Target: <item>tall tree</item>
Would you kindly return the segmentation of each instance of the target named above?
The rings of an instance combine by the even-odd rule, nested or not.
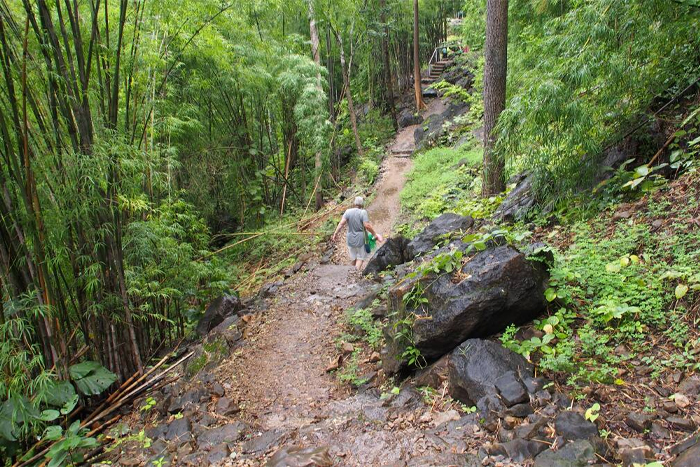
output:
[[[508,17],[508,0],[487,0],[487,9],[484,74],[484,179],[482,194],[486,196],[497,194],[504,190],[504,159],[494,152],[494,148],[496,140],[494,129],[499,116],[505,107],[506,91],[507,57]]]
[[[395,129],[398,127],[391,72],[391,67],[389,51],[389,30],[386,17],[386,0],[379,0],[380,16],[380,20],[383,30],[381,42],[383,66],[383,71],[386,100],[386,107],[392,118],[392,122]]]
[[[316,65],[320,67],[320,43],[318,30],[315,15],[313,0],[308,0],[308,7],[310,34],[313,59]],[[322,164],[321,152],[317,151],[315,155],[315,205],[317,211],[323,206],[323,197],[321,188]],[[321,79],[320,72],[317,75],[317,87],[322,91]]]
[[[341,68],[344,82],[345,94],[347,100],[350,119],[358,154],[363,155],[363,149],[358,130],[357,119],[350,84],[350,71],[349,69],[351,65],[347,64],[343,45],[342,36],[338,30],[334,28],[333,30],[338,44],[340,56]],[[351,27],[351,33],[354,28],[355,27]]]
[[[416,104],[416,109],[419,111],[427,107],[426,106],[423,100],[421,83],[420,66],[420,51],[419,28],[419,9],[418,0],[414,0],[413,4],[414,16],[413,39],[413,50],[414,72],[414,84]]]

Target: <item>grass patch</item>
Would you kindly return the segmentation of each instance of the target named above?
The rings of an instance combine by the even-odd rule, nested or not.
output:
[[[481,179],[479,175],[479,169],[483,154],[482,147],[478,146],[464,149],[440,148],[431,149],[414,156],[414,166],[407,176],[407,182],[401,194],[402,210],[407,213],[412,221],[421,220],[429,220],[452,208],[456,207],[460,199],[477,197],[481,187]]]

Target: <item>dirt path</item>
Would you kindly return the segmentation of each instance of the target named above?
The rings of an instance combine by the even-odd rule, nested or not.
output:
[[[375,196],[373,201],[367,209],[370,220],[378,232],[389,238],[393,233],[392,229],[400,211],[400,194],[406,182],[406,175],[413,165],[410,156],[415,149],[414,131],[421,125],[412,125],[399,130],[395,139],[388,148],[388,154],[382,163],[380,180],[375,186]],[[441,99],[432,99],[423,115],[425,119],[431,115],[443,112],[447,108]]]
[[[256,465],[282,446],[325,447],[336,465],[451,465],[455,454],[465,452],[465,443],[425,432],[437,422],[459,418],[455,413],[439,413],[424,405],[419,394],[409,389],[384,399],[377,385],[379,367],[370,359],[355,363],[369,383],[356,392],[327,369],[341,354],[349,361],[353,356],[342,349],[345,311],[364,295],[371,284],[345,264],[308,264],[307,269],[288,279],[272,299],[265,300],[265,311],[257,315],[259,320],[248,325],[245,345],[217,370],[217,378],[230,386],[230,393],[242,408],[241,418],[261,434],[248,442],[248,457],[233,461],[231,465]],[[389,235],[399,212],[400,193],[411,165],[409,157],[413,148],[413,126],[402,129],[397,135],[382,166],[382,177],[376,187],[377,195],[368,209],[370,219],[381,234]],[[428,113],[442,112],[443,104],[438,100],[431,103]],[[463,465],[464,456],[455,464]]]

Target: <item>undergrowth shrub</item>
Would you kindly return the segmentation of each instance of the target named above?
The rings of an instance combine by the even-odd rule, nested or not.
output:
[[[697,308],[700,279],[696,266],[700,261],[700,233],[690,225],[698,198],[697,187],[691,185],[685,193],[687,204],[674,206],[666,196],[649,197],[646,213],[650,219],[668,218],[669,228],[659,232],[645,218],[633,217],[616,222],[600,219],[576,222],[562,232],[556,229],[550,236],[570,236],[570,247],[558,252],[545,296],[558,310],[546,319],[534,322],[541,334],[523,341],[515,338],[516,328],[512,327],[501,338],[505,346],[530,358],[535,356],[543,370],[568,373],[570,383],[584,383],[591,381],[621,384],[626,383],[617,376],[618,370],[631,356],[615,351],[621,344],[635,353],[645,351],[645,363],[652,368],[651,377],[658,378],[666,370],[694,371],[700,368],[700,361],[692,352],[699,342],[691,331],[692,317],[686,310]],[[658,359],[648,348],[653,336],[663,336],[654,344],[665,343],[672,357]]]
[[[480,178],[478,174],[478,167],[481,161],[482,151],[480,147],[468,149],[435,148],[416,155],[414,159],[414,167],[408,175],[406,185],[401,194],[402,210],[407,213],[415,220],[434,218],[456,205],[458,201],[467,197],[474,197],[478,196],[476,188],[480,186]]]

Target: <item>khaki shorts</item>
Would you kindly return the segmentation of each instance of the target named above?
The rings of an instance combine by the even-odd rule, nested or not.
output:
[[[364,261],[368,259],[370,255],[366,252],[364,244],[360,247],[354,247],[348,246],[348,250],[351,260],[357,260]]]

